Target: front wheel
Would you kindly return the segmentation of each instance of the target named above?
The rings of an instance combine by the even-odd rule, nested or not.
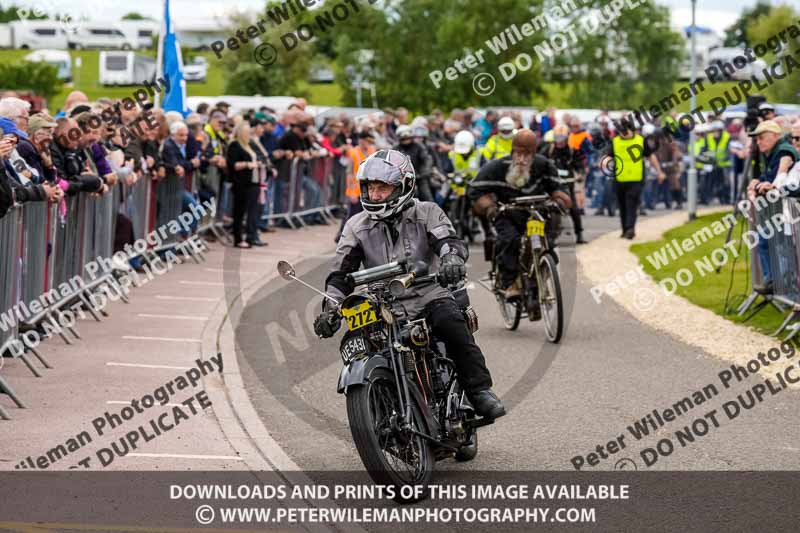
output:
[[[396,502],[415,501],[401,496],[401,487],[405,485],[428,485],[432,476],[435,460],[430,442],[413,431],[427,433],[420,410],[412,396],[411,407],[410,427],[403,427],[399,398],[394,375],[386,369],[377,369],[372,373],[369,383],[350,389],[346,397],[347,411],[352,437],[364,465],[373,481],[380,485],[389,485],[394,487]]]
[[[539,289],[539,299],[548,340],[553,343],[558,343],[562,337],[564,324],[564,319],[563,302],[560,281],[554,258],[548,253],[542,255],[539,262],[541,281]]]

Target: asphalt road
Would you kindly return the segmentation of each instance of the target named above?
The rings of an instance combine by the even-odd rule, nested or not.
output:
[[[721,406],[764,379],[757,376],[723,389],[717,374],[730,366],[640,324],[612,302],[594,303],[587,284],[576,272],[574,245],[560,246],[562,283],[567,303],[568,328],[560,345],[547,344],[542,324],[523,320],[517,332],[505,331],[493,296],[476,284],[469,294],[481,321],[476,338],[485,353],[497,389],[510,411],[494,425],[480,430],[480,452],[474,462],[462,464],[449,460],[437,464],[438,470],[491,471],[572,470],[574,456],[586,455],[622,435],[625,448],[599,459],[594,468],[584,464],[583,470],[606,471],[615,469],[668,470],[796,470],[800,456],[800,430],[796,421],[797,392],[787,390],[763,396],[763,401],[729,421]],[[346,418],[345,398],[335,392],[340,366],[338,338],[325,341],[315,338],[310,326],[321,299],[299,284],[278,280],[264,287],[243,313],[237,334],[239,364],[252,402],[274,438],[303,470],[363,470],[351,438]],[[706,398],[650,436],[636,440],[627,427],[657,408],[660,413],[709,384],[715,384],[719,394],[707,393]],[[299,274],[309,283],[322,288],[329,262],[318,259],[296,265]],[[674,451],[647,468],[639,452],[666,437],[674,443]],[[617,218],[585,217],[588,238],[618,228]],[[481,248],[473,247],[469,275],[474,280],[486,274]],[[695,441],[679,443],[674,432],[693,426]]]

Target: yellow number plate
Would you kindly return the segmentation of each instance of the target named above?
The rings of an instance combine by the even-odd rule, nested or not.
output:
[[[530,220],[527,224],[527,236],[537,235],[544,236],[544,223],[540,221],[534,220]]]
[[[464,196],[466,192],[466,186],[460,186],[452,185],[451,187],[457,196]]]
[[[346,320],[349,330],[353,331],[375,322],[378,320],[376,313],[369,302],[365,302],[353,307],[342,309],[342,314]]]

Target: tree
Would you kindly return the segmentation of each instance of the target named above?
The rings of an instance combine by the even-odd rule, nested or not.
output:
[[[534,63],[529,70],[519,72],[513,80],[505,83],[499,71],[500,64],[513,62],[519,53],[530,50],[529,45],[537,37],[512,45],[508,40],[494,53],[486,43],[515,23],[520,25],[535,15],[542,5],[542,0],[495,0],[489,4],[484,0],[453,0],[445,3],[435,0],[387,0],[384,6],[378,7],[360,3],[361,12],[336,26],[337,80],[345,92],[345,100],[352,105],[355,100],[352,76],[348,75],[347,66],[367,71],[371,82],[376,83],[380,105],[403,106],[416,111],[430,111],[434,106],[463,107],[471,105],[484,107],[529,104],[531,91],[541,90],[540,66]],[[479,73],[489,73],[495,78],[495,90],[487,96],[480,96],[473,89],[473,81]],[[483,62],[453,77],[454,62],[478,50],[482,52]],[[443,74],[452,66],[450,79],[442,78],[437,89],[430,76],[435,70]],[[361,50],[369,50],[373,56],[365,65],[359,60],[365,57]]]
[[[787,70],[787,61],[793,61],[794,70],[783,79],[779,79],[770,85],[766,92],[771,102],[796,103],[800,94],[800,69],[796,66],[800,57],[800,39],[796,38],[800,30],[800,24],[798,24],[798,14],[789,5],[781,5],[773,8],[769,13],[751,21],[747,28],[748,39],[753,45],[764,44],[771,40],[774,42],[778,40],[777,36],[782,32],[786,42],[776,50],[767,45],[767,55],[762,58],[769,66],[780,60],[782,64],[780,68],[785,74]],[[790,25],[794,28],[788,31],[788,36],[786,31]]]
[[[725,30],[725,39],[723,43],[725,47],[745,47],[749,46],[748,33],[748,27],[760,17],[769,14],[772,8],[769,0],[758,0],[757,4],[751,8],[745,8],[735,23]]]
[[[155,20],[150,17],[146,17],[142,15],[137,12],[130,12],[125,15],[120,19],[123,20]]]
[[[33,9],[25,7],[19,7],[13,4],[6,8],[0,7],[0,23],[5,23],[20,20],[24,17],[29,20],[42,20],[48,18],[47,14],[42,13],[36,9]]]
[[[219,61],[227,72],[225,86],[225,93],[235,95],[287,95],[308,96],[302,87],[308,75],[312,47],[310,43],[301,41],[293,48],[286,47],[281,39],[296,26],[275,26],[271,24],[263,24],[265,32],[258,37],[263,46],[271,45],[277,51],[275,62],[262,67],[253,55],[260,44],[249,38],[247,43],[238,42],[238,49],[232,50],[226,46]],[[238,30],[245,29],[256,22],[248,17],[240,15],[231,18],[231,24],[225,35],[235,36]],[[266,8],[270,8],[279,2],[270,2]],[[265,14],[259,19],[270,20]]]
[[[4,89],[13,90],[30,90],[46,99],[50,99],[60,91],[63,85],[62,81],[58,79],[56,67],[45,62],[37,62],[21,61],[13,63],[0,63],[0,78]]]
[[[554,56],[551,79],[561,84],[561,89],[568,92],[572,105],[576,107],[609,108],[629,108],[641,105],[652,106],[654,98],[660,98],[671,91],[684,52],[682,36],[670,29],[669,9],[647,0],[634,8],[623,8],[614,20],[608,15],[608,2],[601,0],[586,0],[580,8],[569,13],[569,24],[574,28],[575,38],[569,37],[567,49]],[[547,7],[554,10],[556,4]]]

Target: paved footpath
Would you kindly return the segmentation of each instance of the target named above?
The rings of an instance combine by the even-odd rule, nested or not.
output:
[[[67,452],[52,452],[40,463],[53,470],[70,468],[89,456],[91,469],[103,469],[97,451],[115,444],[124,453],[125,449],[119,439],[143,425],[146,431],[124,457],[101,451],[107,470],[236,470],[272,468],[247,444],[251,438],[241,428],[241,421],[248,413],[234,413],[227,402],[237,400],[237,372],[230,331],[221,326],[249,286],[258,287],[276,275],[277,260],[299,261],[333,249],[334,226],[316,226],[306,229],[265,234],[269,247],[240,250],[214,243],[201,265],[189,259],[131,292],[130,303],[111,302],[106,309],[110,315],[99,323],[90,317],[78,321],[77,328],[82,338],[69,345],[58,337],[44,341],[40,349],[54,369],[39,368],[43,377],[35,378],[21,360],[6,359],[0,372],[26,404],[26,409],[17,408],[8,396],[0,394],[0,403],[13,419],[0,422],[0,470],[11,470],[31,463],[61,444]],[[117,424],[115,418],[134,400],[141,401],[146,396],[156,396],[156,404]],[[148,421],[168,412],[162,423],[173,428],[158,435]],[[224,389],[215,356],[221,350],[228,388]],[[212,408],[202,409],[201,403],[211,402]],[[208,363],[200,368],[196,362],[199,358]]]

